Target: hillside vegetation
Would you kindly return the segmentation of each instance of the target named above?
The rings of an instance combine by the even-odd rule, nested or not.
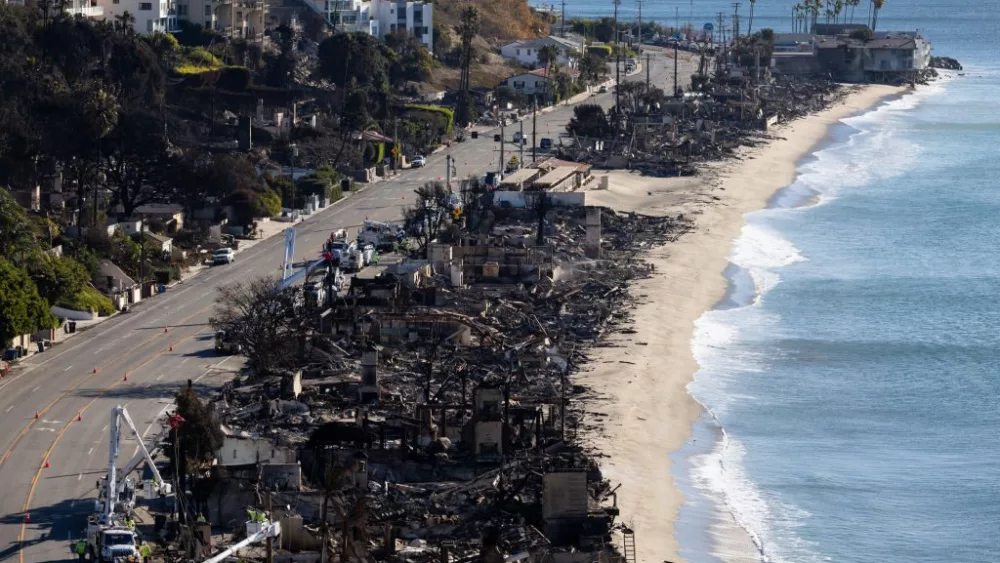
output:
[[[460,12],[465,6],[472,5],[478,9],[481,17],[481,27],[480,34],[486,41],[523,39],[546,35],[549,31],[551,23],[546,15],[534,11],[528,5],[527,0],[435,0],[434,22],[454,27],[460,23]]]

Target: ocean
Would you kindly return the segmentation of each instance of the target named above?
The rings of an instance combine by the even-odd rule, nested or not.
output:
[[[694,440],[675,456],[676,477],[688,499],[677,524],[682,556],[691,563],[716,562],[709,523],[735,521],[754,541],[766,562],[995,563],[1000,561],[1000,199],[1000,10],[995,2],[963,0],[889,0],[879,16],[880,30],[920,30],[932,40],[936,54],[957,57],[966,70],[834,126],[821,149],[800,163],[798,178],[763,210],[751,214],[732,251],[727,298],[698,321],[692,347],[701,367],[689,389],[708,412],[693,430]],[[732,12],[731,1],[645,3],[643,18],[664,22],[714,23],[718,11]],[[790,32],[792,1],[758,1],[754,26]],[[611,1],[567,0],[566,9],[570,16],[610,16]],[[635,5],[621,4],[622,19],[635,17]],[[859,5],[854,21],[865,20],[868,9]]]

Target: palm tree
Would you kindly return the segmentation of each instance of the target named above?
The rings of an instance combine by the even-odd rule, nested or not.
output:
[[[475,37],[480,31],[480,15],[478,11],[475,7],[470,5],[461,11],[461,22],[457,29],[461,41],[462,51],[462,59],[461,90],[468,91],[469,85],[469,70],[471,65],[472,53],[472,42]]]
[[[872,11],[871,28],[873,32],[875,31],[879,12],[882,8],[885,0],[872,0]]]
[[[135,18],[129,11],[125,11],[119,16],[115,16],[115,27],[125,36],[132,34],[134,31]]]
[[[546,45],[538,50],[537,55],[538,64],[542,68],[546,69],[548,75],[557,67],[559,52],[558,48],[554,45]]]
[[[855,8],[859,5],[861,0],[846,0],[846,5],[851,8],[850,15],[850,23],[853,23],[854,15]]]

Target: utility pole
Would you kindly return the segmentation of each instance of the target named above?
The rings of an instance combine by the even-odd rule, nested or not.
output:
[[[394,120],[394,126],[393,141],[395,150],[393,154],[393,166],[392,168],[394,173],[398,173],[399,161],[399,156],[401,153],[401,149],[399,141],[398,132],[399,119],[397,116]]]
[[[145,239],[144,235],[145,229],[144,214],[140,214],[140,236],[139,241],[141,246],[140,269],[140,297],[146,297],[143,295],[145,286],[145,271],[146,249]]]
[[[504,147],[505,139],[505,127],[504,118],[500,117],[501,130],[500,139],[500,161],[499,176],[502,178],[504,174],[506,162],[505,161]]]
[[[537,144],[536,140],[537,118],[537,100],[533,100],[532,127],[532,159],[534,163],[537,158]]]
[[[648,94],[650,87],[650,61],[651,55],[647,53],[646,58],[646,90]]]
[[[451,186],[451,177],[452,167],[451,162],[452,158],[450,154],[446,154],[446,184],[450,193],[452,191]]]
[[[674,98],[678,97],[678,46],[676,42],[674,44],[674,63],[673,84],[673,88]]]
[[[519,167],[524,167],[524,147],[526,140],[524,133],[524,123],[522,119],[520,122],[520,130],[519,153]]]
[[[266,540],[266,563],[273,563],[273,538],[269,534]],[[272,510],[271,493],[267,491],[267,513],[269,522],[273,522],[274,517]],[[323,546],[323,547],[325,551],[325,546]]]
[[[616,70],[615,97],[615,102],[616,114],[620,109],[620,76],[621,62],[619,37],[618,14],[618,7],[622,0],[612,0],[614,4],[614,35]],[[619,128],[616,122],[616,130]]]
[[[565,9],[566,4],[565,0],[562,0],[561,5],[561,19],[560,36],[564,38],[566,34],[565,27],[566,26]]]
[[[643,0],[636,0],[637,7],[638,11],[638,44],[637,53],[641,52],[642,40],[642,12]]]
[[[733,14],[733,36],[734,42],[738,42],[739,38],[739,31],[740,27],[739,12],[740,2],[733,2],[732,5],[734,11]]]

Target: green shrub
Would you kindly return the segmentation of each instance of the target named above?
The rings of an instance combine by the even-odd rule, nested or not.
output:
[[[446,118],[446,128],[443,135],[450,135],[454,121],[454,113],[451,109],[439,106],[413,104],[409,104],[405,108],[416,110],[425,111],[442,115]]]
[[[612,54],[612,47],[608,45],[591,45],[586,48],[587,52],[595,54],[604,58],[609,58]]]
[[[102,294],[90,285],[84,287],[81,291],[71,296],[64,297],[55,303],[56,306],[79,311],[96,311],[101,316],[106,316],[114,313],[114,307],[111,299]]]

